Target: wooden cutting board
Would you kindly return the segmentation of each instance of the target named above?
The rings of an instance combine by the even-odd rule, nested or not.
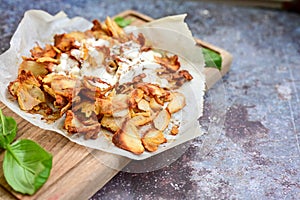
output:
[[[14,192],[6,182],[4,178],[2,166],[3,156],[3,151],[1,151],[0,158],[0,199],[31,199],[29,200],[36,199],[50,200],[59,199],[69,200],[76,199],[86,199],[90,197],[94,194],[101,188],[113,177],[119,172],[117,170],[109,168],[100,162],[84,147],[74,143],[57,133],[50,131],[43,130],[26,121],[14,113],[4,105],[0,103],[1,108],[6,116],[11,116],[16,119],[18,126],[17,138],[26,138],[34,140],[47,150],[53,154],[53,167],[49,178],[43,187],[32,196],[22,195]],[[206,47],[220,53],[223,60],[221,74],[217,69],[207,68],[205,70],[207,85],[208,89],[222,77],[229,69],[232,61],[232,57],[227,51],[197,39],[198,45]],[[132,25],[139,25],[154,19],[132,10],[128,10],[116,15],[129,19],[133,19]],[[108,157],[121,168],[127,165],[131,161],[128,159],[120,156],[108,154],[97,150],[97,153]]]

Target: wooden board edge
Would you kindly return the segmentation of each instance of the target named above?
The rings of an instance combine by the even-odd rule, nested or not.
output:
[[[210,49],[218,53],[219,53],[222,58],[222,66],[221,70],[219,70],[215,68],[210,67],[204,68],[204,72],[206,80],[206,88],[207,90],[211,88],[217,82],[222,79],[222,78],[225,74],[229,72],[232,62],[233,57],[232,56],[230,53],[220,48],[203,41],[199,39],[196,39],[197,44],[199,44],[199,45]]]
[[[93,195],[109,181],[113,177],[119,172],[119,170],[111,168],[105,165],[91,154],[90,154],[80,162],[76,168],[71,169],[68,173],[64,174],[64,179],[62,179],[56,183],[51,185],[47,190],[47,193],[41,193],[34,199],[62,199],[66,200],[81,199],[88,199]],[[115,156],[114,160],[118,166],[118,168],[124,168],[130,161],[129,159],[118,156]],[[87,162],[97,170],[90,171],[86,167]],[[79,179],[80,184],[73,184]],[[73,194],[67,193],[68,191],[72,191]],[[82,172],[78,174],[78,170]],[[111,154],[107,154],[107,155],[111,156]],[[105,170],[105,173],[102,172]]]
[[[228,72],[230,68],[232,63],[233,57],[229,52],[216,46],[199,39],[195,39],[198,45],[208,48],[220,54],[222,58],[222,68],[220,72],[221,72],[222,76],[223,76]]]
[[[4,188],[2,187],[4,186],[0,186],[0,200],[14,200],[18,199],[10,192],[12,191],[8,191]]]
[[[114,17],[121,16],[119,17],[124,17],[133,16],[143,21],[148,22],[153,20],[155,19],[151,17],[146,15],[134,10],[126,10],[122,12],[114,16]]]

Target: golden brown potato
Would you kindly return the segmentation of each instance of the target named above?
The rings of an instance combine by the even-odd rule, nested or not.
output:
[[[69,100],[70,100],[74,97],[72,96],[76,96],[79,91],[75,90],[79,88],[80,88],[80,84],[79,80],[73,77],[61,75],[59,74],[49,74],[43,79],[43,83],[47,85],[54,91],[51,92],[65,97]]]
[[[167,110],[172,114],[179,111],[180,110],[186,105],[185,96],[183,94],[176,92],[174,93],[172,93],[172,99],[167,106]]]
[[[69,51],[73,48],[76,47],[75,44],[75,39],[72,35],[64,33],[65,34],[56,34],[54,37],[54,46],[60,50],[60,51],[65,52]]]
[[[120,118],[109,116],[103,116],[103,117],[100,122],[102,127],[112,132],[113,133],[114,133],[121,128],[122,125],[125,119],[126,118]]]
[[[138,126],[142,126],[147,124],[151,122],[153,121],[151,120],[153,120],[151,116],[149,116],[137,115],[133,117],[129,120],[135,125]]]
[[[168,126],[171,118],[171,114],[165,109],[163,109],[163,111],[162,109],[154,119],[153,121],[154,125],[155,128],[161,131],[164,131]]]
[[[126,121],[123,125],[114,135],[112,139],[112,142],[118,147],[131,152],[138,155],[143,153],[144,151],[145,150],[143,145],[142,144],[138,129],[137,128],[134,124],[129,121]]]
[[[69,132],[67,133],[74,134],[78,133],[84,135],[85,139],[96,139],[100,130],[100,124],[95,120],[92,121],[91,118],[87,125],[84,124],[83,121],[78,118],[75,114],[75,113],[70,110],[69,109],[66,113],[66,118],[64,124],[64,128]]]
[[[17,92],[17,96],[19,105],[22,110],[28,111],[34,109],[32,108],[39,104],[46,101],[44,94],[38,86],[26,84],[21,84],[18,89]]]
[[[174,125],[172,128],[170,133],[172,134],[170,135],[177,135],[179,132],[179,126],[178,125]]]
[[[109,17],[107,17],[105,21],[105,24],[107,28],[107,30],[110,36],[112,36],[114,38],[118,39],[120,41],[125,42],[127,39],[127,37],[123,29],[118,26],[114,20],[113,20]]]
[[[158,101],[155,100],[155,98],[151,98],[149,104],[150,108],[155,111],[158,111],[162,109],[164,107],[160,104],[156,102]]]
[[[49,73],[48,72],[48,71],[42,63],[38,63],[35,61],[28,61],[24,60],[20,65],[19,68],[18,72],[20,72],[17,74],[20,74],[22,70],[27,71],[33,72],[31,73],[36,77],[40,76],[44,76]]]
[[[31,50],[30,51],[33,59],[35,60],[42,57],[46,57],[55,58],[58,52],[57,53],[57,49],[55,49],[52,45],[46,44],[44,49],[42,48],[38,45],[36,46]]]
[[[27,111],[31,110],[36,106],[43,102],[46,102],[45,96],[43,92],[40,88],[40,84],[31,71],[28,71],[22,70],[19,75],[17,79],[9,84],[8,89],[11,94],[18,100],[19,105],[21,109]]]
[[[112,116],[113,112],[112,103],[111,99],[107,99],[97,98],[95,104],[95,111],[97,115],[101,114],[105,115]]]
[[[157,129],[152,129],[148,131],[147,131],[143,137],[142,138],[142,143],[147,151],[152,152],[156,151],[157,150],[159,145],[164,143],[167,142],[167,141],[162,132],[163,131],[155,130]]]

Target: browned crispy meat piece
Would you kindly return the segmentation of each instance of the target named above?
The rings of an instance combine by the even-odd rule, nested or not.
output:
[[[117,94],[112,97],[112,104],[113,114],[111,114],[115,117],[125,117],[129,114],[128,103],[129,98],[128,95],[124,94]]]
[[[144,94],[150,97],[152,97],[156,100],[158,104],[163,105],[165,101],[170,101],[170,93],[169,91],[165,89],[160,87],[159,85],[150,83],[140,83],[142,84],[138,84],[137,87],[138,88],[144,91]]]
[[[33,72],[32,73],[36,78],[40,76],[43,77],[48,74],[48,70],[47,70],[45,65],[41,63],[37,63],[36,61],[24,60],[20,65],[18,70],[18,74],[20,74],[22,70],[27,71]]]
[[[65,52],[69,51],[73,48],[76,47],[75,42],[75,38],[70,35],[71,34],[67,34],[63,33],[65,34],[56,34],[54,37],[54,46],[60,50],[60,51]]]
[[[140,83],[142,84],[138,84],[137,87],[138,88],[144,91],[144,95],[145,94],[152,97],[159,96],[161,97],[162,96],[166,95],[167,92],[162,88],[159,85],[150,83]]]
[[[76,116],[74,112],[70,110],[69,109],[66,113],[66,118],[64,124],[64,128],[69,132],[67,133],[74,134],[78,133],[84,135],[85,139],[96,139],[100,130],[100,125],[97,120],[90,121],[86,126],[84,123],[84,121],[83,121]]]
[[[185,96],[183,94],[176,92],[174,93],[172,93],[172,99],[167,106],[167,110],[172,114],[179,111],[180,110],[186,105]]]
[[[185,82],[190,81],[194,78],[193,77],[187,70],[182,70],[171,72],[165,69],[159,69],[157,73],[158,76],[167,80],[168,80],[168,82],[173,84],[173,89],[176,89],[182,86]]]
[[[121,42],[125,42],[129,39],[128,38],[123,29],[118,26],[114,20],[113,20],[109,17],[107,17],[105,21],[105,23],[107,30],[108,35],[120,41]]]
[[[43,91],[40,88],[40,84],[31,71],[27,71],[27,72],[23,70],[24,71],[21,71],[17,79],[9,84],[8,89],[11,95],[17,99],[20,107],[23,110],[27,111],[31,110],[36,106],[43,102],[47,102],[46,101]]]
[[[95,107],[95,111],[98,116],[100,114],[105,115],[112,116],[113,112],[112,102],[111,99],[107,98],[96,98]]]
[[[89,119],[90,118],[95,117],[95,106],[93,101],[86,100],[82,99],[80,102],[76,103],[74,102],[72,106],[72,111],[75,112],[80,111],[83,115],[84,113],[84,117]],[[95,118],[92,120],[96,120]]]
[[[144,91],[140,89],[135,89],[131,92],[130,97],[128,103],[129,103],[129,107],[131,108],[135,108],[137,107],[137,103],[144,97]]]
[[[123,121],[124,123],[125,118],[114,117],[110,116],[103,116],[103,117],[100,122],[102,127],[110,131],[110,132],[114,133],[121,128]]]
[[[171,114],[165,109],[161,110],[153,121],[154,125],[155,128],[161,131],[164,131],[167,127],[169,124],[171,118]]]
[[[61,108],[67,105],[68,104],[68,100],[64,97],[60,95],[56,94],[55,97],[55,101],[53,103],[55,108]]]
[[[83,86],[89,90],[87,91],[94,92],[94,98],[100,98],[102,97],[109,91],[114,87],[112,86],[106,82],[101,80],[100,78],[88,76],[84,76],[83,81]],[[103,87],[101,88],[96,85],[102,85]]]
[[[178,74],[183,77],[188,81],[192,80],[193,78],[193,76],[186,70],[181,70],[177,72],[179,73]]]
[[[166,137],[165,139],[163,132],[155,129],[150,129],[152,130],[147,131],[143,137],[142,138],[142,143],[147,151],[152,152],[157,150],[159,145],[164,143],[167,142]]]
[[[49,123],[55,122],[55,121],[61,117],[60,113],[58,112],[53,112],[53,110],[45,103],[40,103],[40,104],[36,106],[31,110],[27,112],[34,114],[39,114],[43,116],[43,120],[44,119]]]
[[[137,115],[133,117],[129,120],[135,125],[138,126],[142,126],[147,124],[151,122],[153,121],[151,120],[153,120],[151,116],[149,116]]]
[[[57,54],[57,52],[53,46],[48,44],[47,43],[44,49],[42,48],[38,45],[36,46],[31,50],[30,51],[33,59],[36,59],[44,57],[55,58]]]
[[[46,85],[47,87],[48,85],[48,93],[54,95],[53,97],[56,98],[56,95],[59,95],[64,97],[67,98],[68,101],[71,101],[73,97],[77,95],[81,88],[81,86],[80,82],[77,78],[58,74],[48,74],[43,80],[44,90]]]
[[[120,129],[113,135],[112,142],[118,147],[131,152],[138,155],[143,153],[144,151],[144,147],[142,144],[138,129],[137,128],[134,124],[129,121],[126,121]]]
[[[90,32],[91,32],[92,35],[97,39],[104,37],[102,36],[106,36],[108,35],[107,30],[103,26],[100,21],[96,20],[93,20],[92,22],[93,24],[93,28],[92,26],[91,30],[90,30],[85,33]]]
[[[173,55],[175,56],[167,57],[169,56],[159,57],[156,56],[154,57],[157,62],[171,72],[173,72],[177,71],[180,67],[180,62],[178,61],[178,57],[177,55]]]
[[[174,125],[172,128],[170,133],[172,134],[170,135],[177,135],[179,132],[179,126],[178,125]]]
[[[93,28],[92,26],[91,31],[102,31],[103,30],[100,22],[96,19],[92,21],[93,25]]]

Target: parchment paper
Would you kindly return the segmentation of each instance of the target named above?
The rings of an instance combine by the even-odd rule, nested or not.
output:
[[[155,48],[167,50],[180,56],[181,69],[187,69],[192,75],[194,79],[183,86],[180,90],[185,95],[187,104],[180,114],[182,119],[179,134],[175,137],[168,138],[168,143],[161,145],[158,150],[152,153],[145,152],[141,155],[135,155],[130,152],[121,149],[117,147],[102,134],[95,140],[84,140],[83,137],[69,137],[62,128],[64,117],[52,124],[49,124],[42,120],[40,115],[33,115],[20,110],[17,101],[12,101],[7,91],[7,85],[17,77],[19,64],[22,62],[21,56],[30,56],[29,50],[34,47],[37,42],[41,47],[48,43],[53,43],[53,35],[77,30],[82,31],[92,28],[92,23],[81,17],[76,17],[70,20],[63,11],[53,16],[41,10],[31,10],[26,12],[10,42],[10,48],[0,56],[0,86],[2,89],[0,93],[0,100],[13,111],[29,122],[43,129],[54,131],[65,136],[72,141],[84,146],[127,157],[136,160],[141,160],[157,154],[194,138],[203,134],[197,120],[202,115],[203,99],[205,84],[205,79],[202,71],[204,67],[204,61],[201,49],[195,46],[196,44],[188,27],[184,21],[185,15],[172,16],[156,20],[141,27],[131,27],[126,30],[136,33],[141,31],[148,38]]]

